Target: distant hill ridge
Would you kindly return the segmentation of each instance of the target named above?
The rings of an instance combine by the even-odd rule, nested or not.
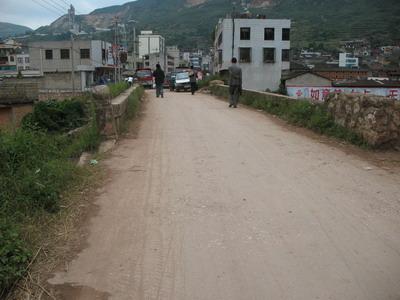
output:
[[[28,27],[10,23],[2,22],[0,22],[0,38],[6,38],[12,36],[24,34],[27,32],[29,32],[33,31],[32,29]]]
[[[341,40],[365,37],[376,43],[394,43],[400,40],[400,9],[399,0],[300,0],[236,0],[236,12],[248,8],[252,13],[263,14],[271,18],[289,18],[293,20],[292,43],[296,46],[304,46],[312,43],[316,45],[322,44],[327,45],[334,44]],[[195,48],[205,48],[211,45],[213,30],[219,18],[226,16],[233,10],[232,1],[224,0],[138,0],[133,2],[97,9],[87,15],[82,15],[78,17],[82,29],[89,32],[97,28],[108,28],[112,26],[114,17],[118,17],[119,22],[126,23],[131,19],[138,20],[138,29],[151,29],[165,36],[168,44],[177,44],[182,47]],[[39,32],[61,32],[69,27],[67,17],[63,17],[48,26],[40,28]]]

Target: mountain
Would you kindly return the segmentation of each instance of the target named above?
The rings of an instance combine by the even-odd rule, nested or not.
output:
[[[0,38],[6,38],[12,36],[24,34],[27,32],[31,32],[32,30],[31,28],[24,26],[9,23],[1,22],[0,23]]]
[[[339,41],[354,38],[369,38],[372,43],[379,44],[383,43],[392,44],[400,41],[400,6],[397,0],[250,0],[236,0],[237,6],[233,7],[233,1],[225,0],[138,0],[124,4],[97,9],[87,15],[79,15],[77,19],[82,29],[88,32],[92,32],[100,28],[112,28],[115,16],[121,24],[133,19],[139,22],[137,26],[139,30],[150,29],[165,36],[168,45],[177,44],[182,47],[195,48],[205,48],[211,46],[213,31],[218,19],[231,13],[233,9],[237,12],[248,10],[256,14],[263,14],[271,18],[290,18],[293,22],[291,39],[295,48],[312,44],[317,47],[328,46],[335,46]],[[39,29],[40,33],[62,32],[68,28],[68,19],[65,15],[50,25]],[[111,38],[111,32],[107,36]]]

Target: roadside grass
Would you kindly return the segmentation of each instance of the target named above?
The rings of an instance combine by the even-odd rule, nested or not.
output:
[[[205,77],[203,80],[198,81],[198,83],[197,84],[199,89],[209,86],[211,81],[216,80],[223,80],[223,79],[220,75],[216,74],[217,75],[213,75]]]
[[[337,138],[358,146],[366,148],[369,147],[365,140],[359,135],[346,128],[335,123],[327,109],[326,104],[322,103],[314,103],[307,100],[295,100],[251,92],[244,91],[240,98],[240,102],[253,108],[265,111],[273,115],[275,115],[285,120],[291,124],[307,128],[317,133]],[[228,88],[224,86],[210,86],[210,89],[213,95],[228,98]]]
[[[13,294],[20,292],[15,290],[16,286],[20,287],[18,281],[23,278],[24,285],[30,285],[26,282],[33,280],[29,270],[33,261],[44,261],[55,258],[47,257],[43,248],[50,248],[62,238],[68,240],[70,231],[74,230],[74,220],[82,213],[81,208],[84,194],[83,190],[88,190],[94,187],[101,168],[91,167],[78,168],[75,162],[83,151],[96,151],[101,141],[100,129],[98,126],[97,103],[88,95],[81,98],[63,101],[57,103],[52,101],[35,106],[33,113],[25,117],[22,127],[13,132],[0,131],[0,198],[0,300],[14,288]],[[128,98],[127,119],[133,119],[137,114],[144,91],[142,87],[138,87]]]
[[[61,195],[76,178],[77,167],[75,165],[75,159],[83,151],[95,149],[101,140],[94,113],[94,103],[85,98],[85,101],[75,100],[64,101],[57,103],[50,101],[36,105],[33,112],[24,119],[22,127],[13,132],[0,131],[0,196],[0,297],[6,294],[16,280],[21,277],[34,251],[31,241],[30,229],[34,228],[35,221],[56,213],[60,210]],[[67,135],[66,131],[83,124],[85,124],[81,131],[75,135]]]
[[[108,85],[108,86],[110,90],[111,97],[114,98],[118,96],[130,87],[128,83],[126,82],[119,82],[117,83],[113,83]]]
[[[140,102],[142,98],[144,93],[144,89],[142,86],[138,86],[134,91],[128,98],[128,100],[127,115],[128,119],[133,119],[137,114],[140,107]]]

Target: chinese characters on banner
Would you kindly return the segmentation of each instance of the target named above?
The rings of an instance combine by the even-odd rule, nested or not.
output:
[[[287,90],[288,96],[300,99],[301,98],[307,98],[312,99],[318,101],[324,101],[330,93],[342,93],[351,94],[353,93],[368,94],[387,97],[393,99],[400,100],[400,88],[355,88],[345,87],[341,88],[337,87],[295,87],[287,86]]]

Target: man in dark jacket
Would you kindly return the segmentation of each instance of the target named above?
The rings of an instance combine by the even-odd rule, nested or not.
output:
[[[229,107],[233,107],[236,108],[238,103],[239,97],[239,96],[242,92],[242,72],[241,68],[237,65],[237,60],[234,56],[231,60],[232,64],[229,68],[229,86],[230,102]]]
[[[156,69],[153,73],[153,77],[155,78],[156,90],[156,95],[157,99],[161,94],[161,98],[165,97],[164,96],[163,91],[163,86],[165,78],[165,74],[163,70],[161,68],[160,64],[156,64]]]
[[[190,83],[191,87],[191,91],[192,95],[194,95],[197,87],[197,84],[196,73],[195,73],[193,65],[192,64],[191,69],[189,72]]]

